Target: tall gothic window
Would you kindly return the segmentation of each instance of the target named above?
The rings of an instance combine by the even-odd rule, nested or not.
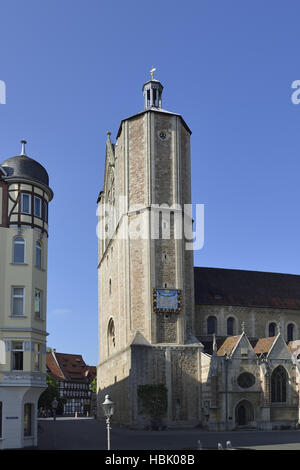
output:
[[[107,335],[108,341],[108,355],[110,355],[113,351],[115,347],[115,328],[113,319],[111,318],[108,325],[108,331]]]
[[[212,316],[211,316],[207,318],[207,334],[212,334],[217,333],[217,321],[216,317]]]
[[[286,392],[287,384],[287,374],[285,370],[282,366],[278,366],[273,372],[271,378],[271,401],[273,402],[282,403],[286,402],[286,398],[287,394]]]
[[[0,439],[2,436],[2,402],[0,402]]]
[[[273,323],[270,323],[269,326],[269,337],[272,337],[276,335],[276,325],[273,321]]]
[[[287,330],[287,341],[289,342],[294,340],[294,326],[291,322],[289,325],[288,323]]]
[[[234,335],[234,327],[235,321],[233,317],[229,317],[227,320],[227,335],[230,336]]]

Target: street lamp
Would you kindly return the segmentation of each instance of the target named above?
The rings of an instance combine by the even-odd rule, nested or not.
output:
[[[105,400],[102,404],[104,415],[106,417],[107,437],[107,450],[110,450],[110,429],[111,431],[110,423],[110,419],[112,416],[114,412],[114,403],[110,400],[109,395],[107,395],[105,396]]]
[[[56,411],[58,406],[58,402],[56,398],[55,396],[51,404],[52,405],[53,413],[53,418],[55,421],[56,417]]]

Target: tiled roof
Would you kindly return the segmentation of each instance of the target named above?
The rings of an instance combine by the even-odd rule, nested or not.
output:
[[[87,366],[89,365],[86,366],[87,368],[85,373],[87,377],[88,375],[91,380],[92,380],[96,377],[97,373],[97,371],[96,366]]]
[[[293,355],[295,352],[299,352],[300,354],[300,341],[298,340],[294,340],[296,341],[291,341],[288,343],[288,347]]]
[[[217,355],[220,356],[224,356],[225,354],[228,356],[229,356],[237,344],[241,336],[241,335],[237,336],[231,336],[227,338],[217,352]]]
[[[300,309],[300,275],[296,275],[264,272],[214,268],[194,267],[195,289],[195,301],[197,305],[228,305],[260,307],[267,307],[291,309]]]
[[[47,352],[46,357],[46,364],[48,369],[54,378],[61,380],[64,380],[65,378],[56,361],[51,352]]]
[[[273,336],[275,337],[260,338],[256,344],[254,348],[255,353],[259,355],[260,353],[266,354],[269,352],[277,337],[278,336]]]
[[[78,382],[89,382],[93,374],[97,369],[93,366],[87,366],[83,359],[81,355],[76,354],[58,353],[56,351],[52,353],[47,353],[47,366],[51,373],[57,378],[61,380],[75,381]],[[56,362],[53,356],[54,353],[56,360]]]

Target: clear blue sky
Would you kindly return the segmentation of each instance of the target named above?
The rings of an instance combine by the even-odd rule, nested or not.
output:
[[[300,195],[300,107],[291,103],[291,83],[300,78],[299,40],[300,3],[292,0],[188,0],[184,2],[163,1],[42,0],[3,0],[1,4],[0,53],[0,77],[7,85],[7,105],[0,105],[0,161],[19,153],[21,138],[28,139],[27,152],[46,167],[55,196],[50,208],[50,227],[48,281],[48,345],[62,352],[81,353],[88,364],[97,364],[98,357],[96,199],[103,183],[106,131],[110,130],[115,138],[121,120],[143,109],[142,85],[149,77],[149,70],[153,64],[158,70],[157,76],[164,85],[163,108],[182,114],[192,131],[192,175],[193,203],[205,203],[205,247],[195,254],[195,265],[280,272],[300,274],[299,253],[300,227],[299,207]]]

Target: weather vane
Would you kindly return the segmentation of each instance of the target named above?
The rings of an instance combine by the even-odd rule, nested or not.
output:
[[[152,67],[152,69],[150,71],[151,77],[153,81],[154,78],[154,73],[156,70],[156,68]]]

